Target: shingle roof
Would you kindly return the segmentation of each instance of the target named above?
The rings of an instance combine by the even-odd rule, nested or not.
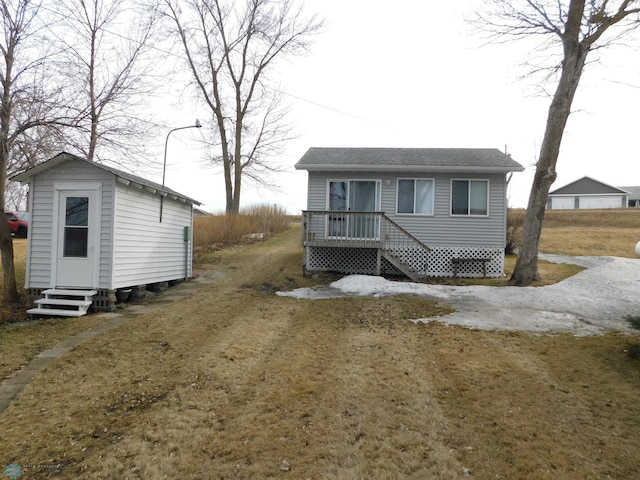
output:
[[[608,185],[599,181],[598,181],[586,176],[568,184],[549,193],[549,195],[585,195],[608,194],[624,194],[629,192],[622,189]]]
[[[311,147],[295,165],[296,169],[313,171],[324,170],[373,170],[382,171],[395,170],[464,171],[498,172],[523,171],[524,167],[507,155],[497,149],[481,148],[327,148]]]
[[[640,186],[624,186],[622,187],[618,187],[622,190],[629,192],[629,200],[640,200]]]
[[[201,205],[200,202],[175,191],[169,188],[124,171],[102,164],[90,161],[81,157],[66,152],[62,152],[54,157],[36,166],[10,178],[11,181],[27,182],[30,178],[43,172],[49,170],[62,163],[72,160],[84,162],[108,172],[125,181],[125,183],[129,182],[147,187],[162,194],[173,196],[192,204]]]

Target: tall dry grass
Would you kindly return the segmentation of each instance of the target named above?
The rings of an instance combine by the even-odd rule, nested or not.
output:
[[[221,214],[200,216],[194,217],[194,248],[205,248],[211,246],[220,246],[241,244],[253,239],[280,233],[289,227],[291,220],[283,208],[275,205],[255,205],[242,210],[238,215]]]

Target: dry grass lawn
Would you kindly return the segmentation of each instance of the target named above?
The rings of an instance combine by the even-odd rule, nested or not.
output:
[[[640,208],[630,208],[617,210],[551,210],[546,212],[541,239],[540,250],[546,253],[559,253],[571,255],[610,255],[631,258],[638,258],[634,251],[636,243],[640,241]]]
[[[438,324],[416,325],[406,319],[445,313],[448,307],[414,297],[340,299],[310,301],[279,297],[272,292],[327,281],[302,277],[298,227],[261,243],[210,253],[206,267],[222,271],[225,275],[186,299],[137,318],[76,348],[40,372],[0,417],[0,468],[12,462],[25,466],[23,478],[158,479],[432,479],[553,479],[640,478],[640,361],[631,359],[625,351],[634,339],[617,334],[578,338],[567,335],[543,336],[472,330]]]

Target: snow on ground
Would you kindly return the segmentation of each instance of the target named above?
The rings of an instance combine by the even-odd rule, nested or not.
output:
[[[288,292],[277,292],[278,295],[310,300],[350,296],[366,296],[379,297],[391,295],[408,294],[423,296],[454,307],[457,311],[450,315],[415,321],[435,321],[466,326],[470,328],[511,330],[533,333],[569,332],[578,335],[591,335],[611,331],[633,332],[624,318],[629,315],[640,315],[640,260],[614,257],[572,257],[556,255],[540,255],[546,260],[558,263],[568,263],[584,266],[585,270],[559,283],[543,287],[502,287],[431,285],[416,283],[390,281],[381,277],[360,275],[349,275],[324,287],[298,289]]]

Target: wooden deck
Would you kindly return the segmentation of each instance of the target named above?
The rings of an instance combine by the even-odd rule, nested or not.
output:
[[[302,245],[306,247],[321,247],[371,249],[377,249],[380,255],[388,260],[395,266],[412,279],[416,279],[424,269],[424,262],[420,261],[420,267],[411,264],[410,258],[426,256],[431,249],[390,219],[382,212],[330,211],[322,211],[303,211],[302,222]]]

